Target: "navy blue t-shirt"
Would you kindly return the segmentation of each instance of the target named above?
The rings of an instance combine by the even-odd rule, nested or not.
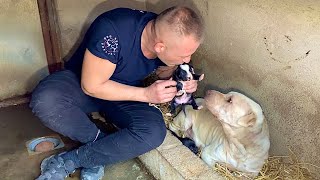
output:
[[[149,12],[124,8],[118,8],[104,13],[97,17],[91,25],[86,34],[80,46],[70,59],[65,66],[68,69],[76,73],[79,78],[81,77],[82,64],[85,51],[87,49],[93,54],[98,57],[108,60],[117,65],[114,73],[110,78],[110,79],[120,83],[135,86],[141,86],[142,82],[141,82],[146,76],[152,72],[159,66],[164,64],[158,58],[154,59],[147,59],[143,54],[141,48],[141,36],[144,28],[149,21],[156,18],[156,14]]]

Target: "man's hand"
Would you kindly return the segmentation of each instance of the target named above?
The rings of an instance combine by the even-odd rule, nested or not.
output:
[[[204,78],[204,74],[202,74],[199,79],[200,80],[198,80],[182,81],[183,86],[183,90],[184,90],[188,93],[192,93],[196,91],[197,89],[198,82],[202,80]]]
[[[148,86],[145,90],[145,95],[150,103],[154,103],[156,104],[161,103],[165,103],[170,101],[173,99],[177,92],[176,85],[177,84],[175,81],[171,80],[156,80],[152,85]]]
[[[192,80],[188,81],[182,81],[183,86],[183,90],[184,90],[188,93],[192,93],[196,91],[197,89],[198,80]]]

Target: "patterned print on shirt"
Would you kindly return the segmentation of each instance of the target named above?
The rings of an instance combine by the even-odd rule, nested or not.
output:
[[[107,35],[109,36],[104,37],[104,39],[103,43],[101,43],[103,51],[107,54],[110,55],[115,55],[118,51],[118,41],[116,37],[112,37],[112,35]]]

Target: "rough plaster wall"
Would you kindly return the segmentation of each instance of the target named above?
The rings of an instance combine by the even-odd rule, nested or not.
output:
[[[301,160],[320,166],[320,115],[319,111],[320,105],[320,78],[320,1],[316,0],[311,1],[301,0],[265,0],[261,1],[251,0],[204,0],[200,1],[182,0],[175,1],[163,0],[147,0],[146,8],[150,11],[158,12],[170,6],[178,4],[184,4],[193,8],[203,15],[206,25],[206,37],[204,43],[193,57],[193,64],[207,75],[199,90],[201,96],[206,89],[216,89],[227,92],[231,89],[239,91],[256,100],[262,105],[270,127],[271,143],[271,155],[288,155],[287,144]]]
[[[31,92],[38,81],[48,74],[46,57],[45,52],[39,15],[36,0],[26,0],[22,1],[18,0],[0,0],[0,76],[0,100]]]
[[[81,41],[84,34],[93,20],[99,15],[108,10],[113,9],[119,7],[125,7],[138,9],[145,10],[145,0],[120,0],[122,1],[114,0],[56,0],[56,6],[58,15],[58,19],[61,33],[62,51],[62,57],[64,57],[64,60],[68,60],[68,59],[76,49]]]

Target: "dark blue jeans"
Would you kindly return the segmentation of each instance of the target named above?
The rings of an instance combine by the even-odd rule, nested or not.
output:
[[[107,101],[91,97],[83,93],[80,85],[80,81],[72,71],[64,70],[50,75],[40,82],[33,92],[30,106],[34,114],[39,117],[43,124],[49,128],[61,134],[84,144],[78,150],[78,156],[82,167],[93,167],[99,165],[107,165],[136,157],[157,147],[163,142],[166,134],[166,129],[161,112],[157,109],[148,105],[147,103],[128,101]],[[99,130],[95,124],[88,118],[87,114],[96,111],[101,111],[107,114],[108,119],[121,130],[94,141]]]

